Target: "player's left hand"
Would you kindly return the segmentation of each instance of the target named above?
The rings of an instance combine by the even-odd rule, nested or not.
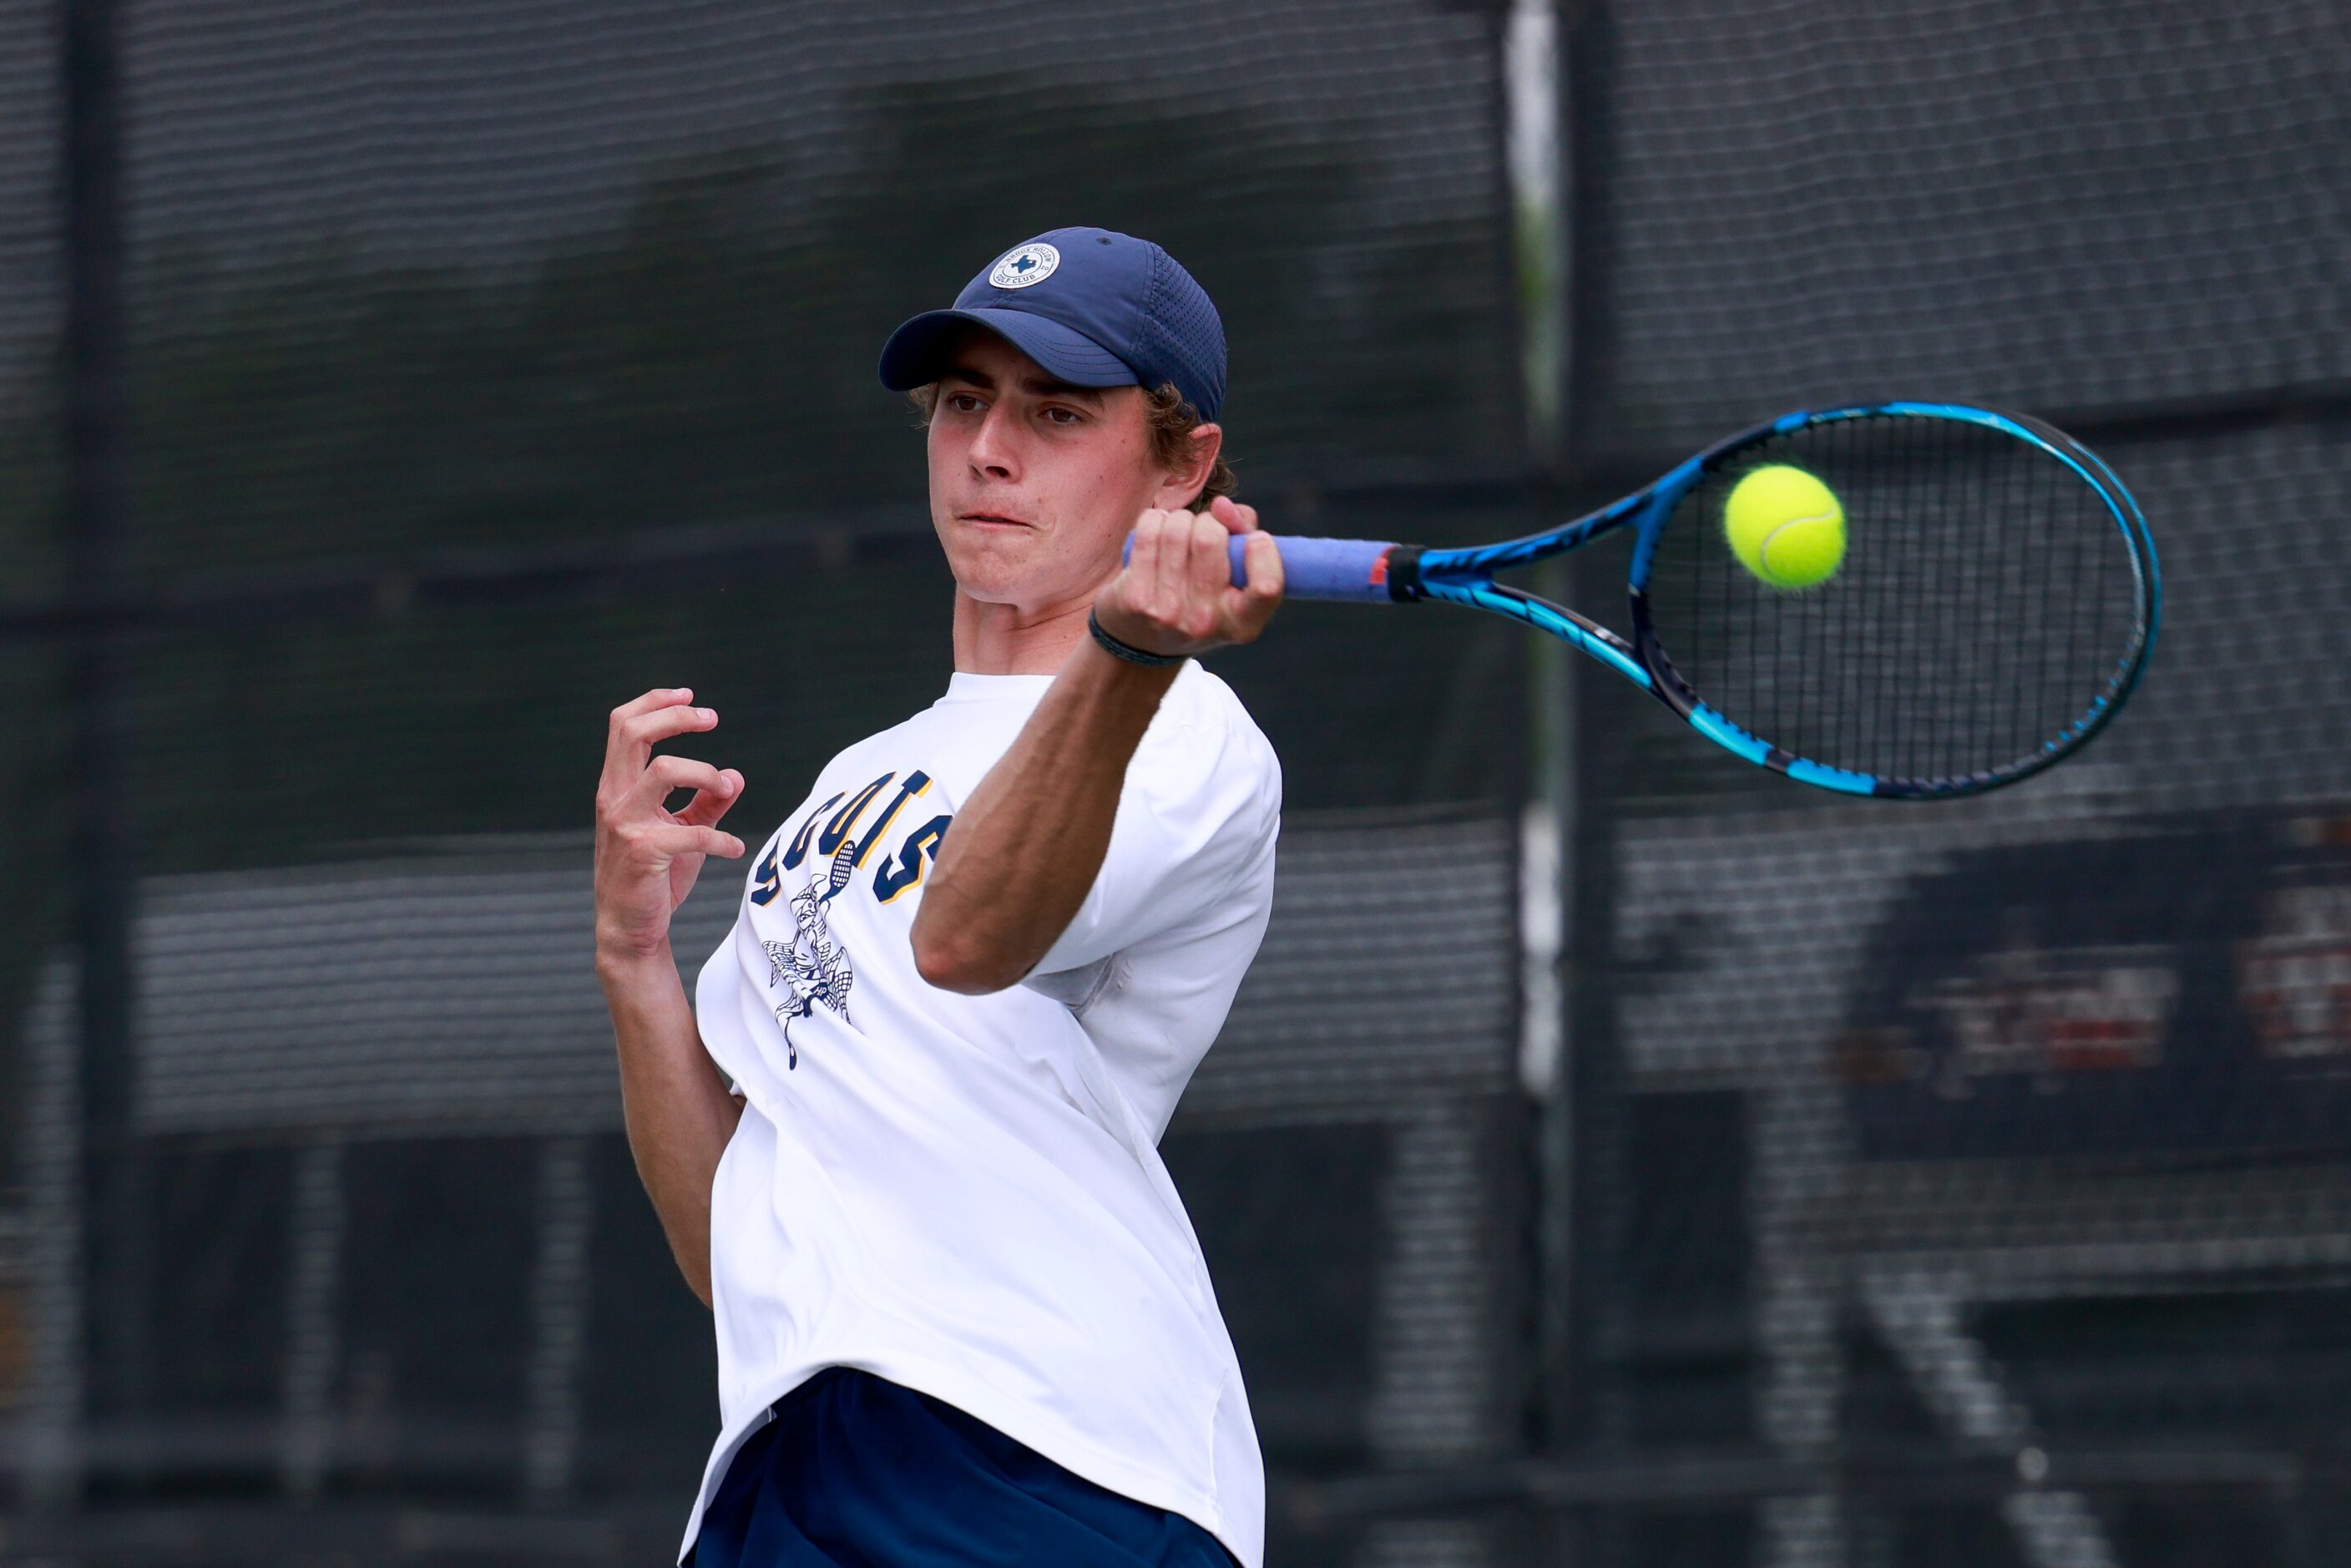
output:
[[[1109,635],[1139,650],[1172,656],[1198,654],[1218,647],[1254,641],[1280,604],[1284,586],[1280,559],[1272,540],[1259,534],[1256,509],[1220,497],[1205,511],[1150,509],[1142,514],[1134,528],[1132,551],[1123,570],[1102,589],[1092,605],[1096,619]],[[1227,541],[1235,534],[1248,535],[1245,588],[1233,587]]]

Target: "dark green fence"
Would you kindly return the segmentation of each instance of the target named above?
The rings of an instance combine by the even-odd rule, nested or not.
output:
[[[1457,542],[1501,536],[1610,496],[1719,431],[1820,397],[1949,394],[2043,413],[2095,444],[2142,498],[2164,555],[2164,643],[2135,706],[2085,758],[2004,797],[1919,810],[1820,800],[1722,765],[1607,679],[1580,679],[1565,778],[1530,739],[1531,644],[1468,616],[1295,606],[1263,643],[1217,661],[1283,754],[1290,813],[1269,946],[1166,1141],[1240,1351],[1272,1472],[1275,1564],[2125,1568],[2328,1563],[2351,1503],[2351,706],[2338,677],[2351,647],[2351,53],[2333,5],[2158,5],[2090,18],[1995,1],[1558,6],[1562,267],[1541,264],[1548,218],[1504,157],[1538,6],[1426,0],[955,5],[0,5],[0,1062],[14,1113],[0,1122],[0,1560],[108,1563],[653,1562],[672,1544],[716,1419],[707,1319],[681,1288],[628,1163],[589,952],[584,824],[606,709],[647,685],[689,682],[726,716],[712,756],[746,772],[754,825],[784,813],[823,758],[934,695],[950,663],[912,413],[872,381],[881,339],[1008,242],[1068,221],[1131,228],[1167,244],[1218,299],[1233,344],[1228,446],[1273,528]],[[1529,412],[1523,367],[1553,313],[1565,323],[1560,433]],[[1621,559],[1576,567],[1579,603],[1612,610]],[[684,916],[707,945],[730,912],[719,877]]]

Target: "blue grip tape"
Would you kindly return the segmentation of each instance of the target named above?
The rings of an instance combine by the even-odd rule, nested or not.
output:
[[[1271,536],[1282,559],[1286,598],[1389,603],[1391,597],[1383,561],[1393,542],[1290,536]],[[1232,582],[1237,586],[1246,586],[1246,535],[1235,535],[1228,543]],[[1122,557],[1132,554],[1131,538]]]

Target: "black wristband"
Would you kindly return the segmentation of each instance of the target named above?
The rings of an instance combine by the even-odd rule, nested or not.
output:
[[[1186,655],[1162,655],[1136,648],[1113,637],[1102,628],[1093,613],[1090,609],[1088,626],[1094,640],[1106,651],[1122,661],[1145,667],[1165,667],[1182,663]]]

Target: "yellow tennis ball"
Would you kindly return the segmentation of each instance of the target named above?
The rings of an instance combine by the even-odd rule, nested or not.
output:
[[[1741,564],[1764,581],[1784,589],[1810,588],[1825,580],[1838,570],[1845,551],[1846,535],[1843,508],[1835,494],[1811,473],[1786,464],[1760,466],[1744,476],[1730,491],[1724,507],[1724,527],[1729,544]]]

